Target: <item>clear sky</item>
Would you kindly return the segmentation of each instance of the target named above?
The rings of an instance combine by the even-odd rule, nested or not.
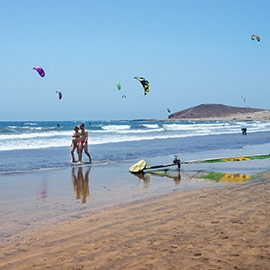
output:
[[[161,119],[168,118],[167,108],[174,112],[205,103],[223,104],[234,106],[270,109],[270,0],[138,0],[134,1],[124,0],[64,0],[2,0],[0,4],[0,84],[1,98],[0,121],[11,120],[113,120],[150,118]],[[151,89],[148,95],[144,96],[143,89],[134,76],[143,76],[151,83]],[[36,64],[44,68],[46,76],[42,78],[33,68]],[[253,33],[261,36],[261,42],[250,40]],[[63,92],[63,100],[58,100],[56,90]],[[122,90],[118,91],[116,85],[117,80],[122,83]]]

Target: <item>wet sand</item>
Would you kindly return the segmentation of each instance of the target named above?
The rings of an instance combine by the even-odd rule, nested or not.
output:
[[[22,239],[8,242],[0,253],[0,269],[269,269],[270,259],[270,172],[261,174],[259,179],[239,184],[233,184],[226,186],[172,192],[166,195],[155,196],[150,199],[136,201],[98,210],[80,212],[75,216],[59,224],[25,233]]]

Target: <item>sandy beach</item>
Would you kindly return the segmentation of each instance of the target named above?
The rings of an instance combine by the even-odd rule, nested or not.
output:
[[[176,192],[130,203],[126,203],[101,210],[83,212],[62,223],[23,234],[23,240],[8,243],[1,251],[0,258],[0,269],[269,269],[270,261],[270,176],[269,172],[260,175],[259,179],[239,184],[234,184],[224,187],[206,188]]]

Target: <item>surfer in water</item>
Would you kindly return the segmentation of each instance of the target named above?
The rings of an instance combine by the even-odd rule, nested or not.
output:
[[[78,151],[79,141],[80,135],[79,131],[79,127],[75,125],[73,134],[72,136],[71,151],[72,162],[75,162],[75,157],[74,152],[76,148],[77,150],[78,155],[79,155]]]
[[[92,161],[92,159],[88,151],[88,132],[85,128],[83,123],[81,124],[80,125],[80,130],[79,144],[78,148],[79,162],[82,162],[82,154],[84,149],[84,153],[88,156],[89,160],[89,163],[93,162]]]

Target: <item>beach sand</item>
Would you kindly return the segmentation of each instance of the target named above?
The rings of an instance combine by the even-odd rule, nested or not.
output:
[[[270,172],[261,174],[259,179],[239,184],[234,184],[226,186],[173,192],[169,194],[157,196],[153,198],[92,211],[80,212],[72,218],[60,224],[25,233],[22,239],[7,243],[0,253],[0,269],[261,269],[269,269],[270,259]]]

